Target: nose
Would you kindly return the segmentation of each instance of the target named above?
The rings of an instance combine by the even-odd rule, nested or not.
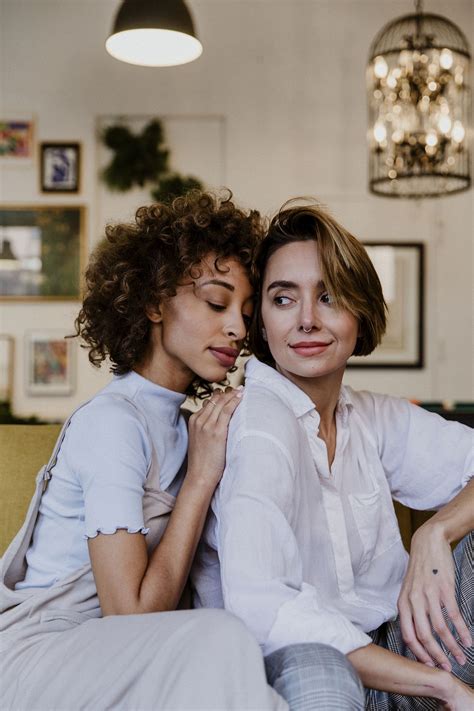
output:
[[[310,332],[314,329],[319,330],[321,327],[317,306],[312,300],[304,300],[301,304],[299,329],[306,333]]]
[[[226,335],[230,338],[237,341],[243,341],[247,333],[247,328],[246,324],[242,315],[239,311],[232,315],[232,317],[225,328]]]

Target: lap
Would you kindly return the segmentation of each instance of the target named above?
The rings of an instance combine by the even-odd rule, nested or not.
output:
[[[2,684],[11,684],[5,692],[8,702],[4,707],[17,710],[24,709],[110,709],[167,709],[278,708],[278,699],[266,684],[260,649],[241,622],[231,615],[221,610],[185,611],[124,616],[113,616],[90,620],[74,626],[50,615],[50,622],[41,622],[41,629],[26,649],[8,662]]]

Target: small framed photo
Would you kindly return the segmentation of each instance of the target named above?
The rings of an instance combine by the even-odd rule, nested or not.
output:
[[[0,116],[0,158],[2,161],[10,161],[18,164],[24,162],[28,163],[33,159],[34,153],[34,122],[31,116],[26,117],[20,113],[4,117]]]
[[[424,245],[420,243],[388,243],[365,243],[365,247],[379,276],[388,310],[387,329],[380,345],[369,356],[353,356],[348,363],[348,367],[385,368],[422,368],[424,355]]]
[[[0,402],[11,402],[13,397],[14,361],[14,338],[10,335],[0,333]]]
[[[81,291],[81,276],[86,254],[85,221],[85,208],[79,205],[74,206],[60,205],[0,205],[0,300],[28,300],[32,301],[47,300],[79,300]]]
[[[52,330],[26,332],[26,389],[28,395],[43,395],[50,396],[70,395],[74,389],[74,339],[65,338],[64,332]]]
[[[44,142],[40,144],[40,181],[41,191],[45,193],[78,193],[80,188],[80,178],[81,148],[79,143]]]

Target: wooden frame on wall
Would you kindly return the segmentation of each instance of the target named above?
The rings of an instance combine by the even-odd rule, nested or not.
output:
[[[380,345],[369,356],[353,356],[348,363],[348,367],[369,368],[422,368],[424,364],[424,244],[417,242],[373,242],[364,244],[380,278],[388,308],[387,330]]]
[[[67,339],[63,331],[46,329],[39,331],[30,331],[25,334],[25,368],[26,376],[25,381],[27,394],[31,396],[56,396],[69,395],[74,391],[75,379],[74,344],[73,339]]]
[[[0,116],[0,158],[1,162],[8,162],[17,166],[23,164],[28,165],[33,161],[35,150],[35,124],[33,116],[20,111],[16,112],[11,111],[6,114]]]
[[[86,210],[84,206],[50,205],[0,205],[0,301],[80,300],[81,296],[81,282],[86,256],[86,232],[85,228]]]
[[[81,165],[81,145],[77,142],[41,142],[40,147],[40,188],[43,193],[78,193],[80,189]]]

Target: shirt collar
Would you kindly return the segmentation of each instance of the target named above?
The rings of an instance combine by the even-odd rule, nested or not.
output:
[[[302,391],[299,387],[272,367],[261,362],[253,355],[246,363],[245,370],[246,382],[258,382],[262,384],[267,388],[281,397],[285,402],[289,404],[297,418],[302,417],[307,414],[314,411],[318,418],[317,407],[308,395]],[[341,416],[343,423],[345,423],[353,407],[349,389],[345,386],[341,386],[337,409]]]

